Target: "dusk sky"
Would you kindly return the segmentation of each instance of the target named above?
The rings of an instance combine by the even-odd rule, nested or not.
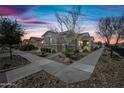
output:
[[[29,38],[31,36],[41,37],[42,34],[48,30],[47,26],[50,25],[57,25],[57,22],[55,16],[54,17],[55,12],[57,12],[63,15],[67,13],[72,6],[68,5],[69,6],[62,5],[51,5],[47,6],[45,5],[37,6],[39,5],[32,6],[26,5],[28,6],[14,6],[10,5],[12,6],[0,6],[0,16],[6,16],[12,18],[17,19],[19,23],[21,23],[24,27],[27,34],[23,37],[25,38]],[[80,20],[82,28],[81,27],[81,32],[88,32],[92,35],[95,36],[95,31],[97,31],[97,25],[99,18],[107,16],[118,16],[124,13],[124,6],[100,6],[88,5],[90,6],[85,5],[85,7],[83,4],[81,11],[81,16]]]

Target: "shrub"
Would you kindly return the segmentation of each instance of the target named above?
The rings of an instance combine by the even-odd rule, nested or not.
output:
[[[91,52],[91,48],[88,46],[84,46],[83,51],[84,52]]]
[[[81,46],[81,49],[85,48],[83,47],[85,46]]]
[[[75,53],[79,53],[79,50],[77,49],[76,48]]]
[[[52,49],[52,53],[56,53],[55,49]]]
[[[93,46],[93,50],[96,50],[100,48],[101,47],[97,44],[94,44]]]
[[[11,67],[11,64],[4,64],[3,69],[7,69]]]
[[[98,47],[102,47],[102,42],[98,41],[100,42],[98,42],[96,43],[100,46]]]
[[[43,52],[42,51],[40,56],[42,57],[45,57],[47,55]]]
[[[76,53],[75,50],[76,49],[71,48],[67,48],[69,49],[66,49],[65,53],[66,57],[71,57]]]
[[[28,51],[38,49],[38,48],[31,44],[24,44],[26,45],[22,45],[20,48],[20,50],[24,51]]]
[[[48,53],[55,53],[56,52],[55,49],[49,48],[41,48],[41,52]]]

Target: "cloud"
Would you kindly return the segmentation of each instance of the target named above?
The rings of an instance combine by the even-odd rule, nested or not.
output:
[[[35,7],[33,6],[2,6],[1,4],[0,9],[0,16],[15,16],[23,14],[30,10],[32,7]]]
[[[113,6],[107,5],[105,6],[98,6],[99,8],[111,11],[115,11],[122,10],[124,9],[124,6],[120,5],[121,6]]]
[[[25,36],[21,38],[24,39],[28,39],[33,36],[34,37],[40,37],[49,29],[45,28],[31,28],[33,29],[29,29],[24,32],[28,34],[23,35]]]
[[[18,20],[27,21],[28,20],[32,20],[38,18],[36,16],[33,16],[29,17],[18,17]]]
[[[25,21],[20,23],[29,24],[51,24],[47,22],[37,21]]]
[[[99,36],[100,35],[95,34],[94,36],[95,42],[96,42],[100,41],[104,43],[106,40],[107,39]],[[115,44],[116,42],[117,37],[114,35],[113,35],[110,41],[111,44]],[[119,41],[119,43],[123,43],[124,41],[124,40],[120,40],[122,41]]]

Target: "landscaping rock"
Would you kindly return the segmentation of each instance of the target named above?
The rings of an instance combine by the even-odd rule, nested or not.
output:
[[[72,63],[71,59],[69,58],[65,58],[64,61],[65,64],[69,64]]]
[[[58,56],[61,58],[65,58],[66,56],[62,53],[61,52]]]

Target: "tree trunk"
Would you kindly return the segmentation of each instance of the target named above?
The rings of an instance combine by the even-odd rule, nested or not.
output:
[[[12,59],[12,47],[13,46],[9,45],[10,49],[10,59]]]
[[[110,45],[110,41],[107,37],[107,42],[106,42],[110,50],[110,56],[112,59],[113,53],[112,46]]]
[[[111,59],[113,55],[113,53],[112,46],[109,44],[110,54]]]
[[[113,53],[112,46],[109,48],[111,48],[110,51],[110,56],[112,59]]]
[[[120,34],[117,38],[115,45],[116,47],[118,43],[120,38]]]
[[[77,50],[77,39],[75,39],[75,50]]]

